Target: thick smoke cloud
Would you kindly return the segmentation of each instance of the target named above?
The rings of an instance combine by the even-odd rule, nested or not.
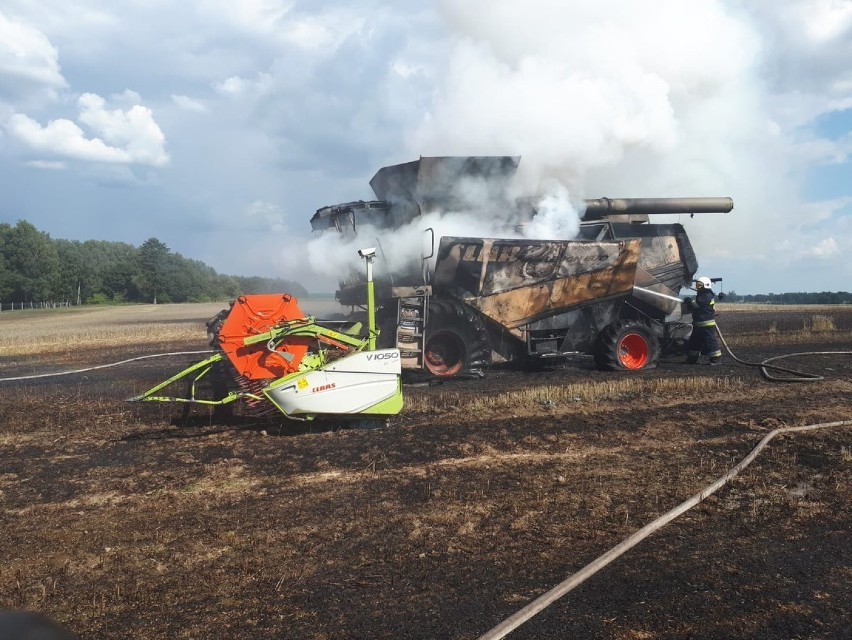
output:
[[[790,3],[662,0],[652,6],[620,0],[528,0],[467,0],[442,3],[442,15],[454,35],[446,68],[437,71],[434,100],[408,139],[411,159],[423,155],[522,155],[519,174],[513,186],[517,195],[544,194],[548,213],[527,227],[527,234],[567,238],[576,223],[570,212],[583,197],[732,196],[737,206],[732,214],[684,220],[704,268],[747,289],[761,286],[746,270],[746,258],[773,274],[788,270],[788,289],[813,289],[812,278],[828,274],[829,259],[852,249],[852,238],[836,233],[828,238],[818,222],[837,218],[849,203],[846,198],[808,204],[804,188],[808,165],[848,161],[851,136],[831,140],[816,134],[816,118],[852,107],[852,71],[843,61],[852,58],[852,3],[826,0],[799,0]],[[465,231],[470,234],[483,223],[470,216]],[[393,236],[394,246],[408,235]],[[484,224],[486,236],[496,232]]]
[[[493,166],[490,173],[460,176],[444,166],[443,180],[440,172],[425,168],[420,171],[435,180],[418,198],[418,211],[414,214],[409,206],[392,209],[385,220],[396,220],[381,226],[372,226],[356,220],[355,228],[344,227],[340,233],[329,232],[310,242],[310,264],[315,271],[336,277],[357,270],[357,250],[369,245],[376,245],[379,250],[379,263],[375,268],[377,275],[419,274],[423,259],[430,257],[429,268],[434,268],[434,254],[441,237],[452,236],[552,239],[569,239],[575,236],[579,227],[579,216],[566,189],[557,181],[549,180],[543,192],[534,197],[527,196],[521,184],[510,171],[507,176]],[[430,199],[431,194],[439,194],[439,200]]]

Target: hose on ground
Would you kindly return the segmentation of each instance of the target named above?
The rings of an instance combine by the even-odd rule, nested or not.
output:
[[[35,379],[62,376],[84,373],[100,369],[114,367],[138,361],[149,359],[171,356],[194,355],[214,353],[210,350],[204,350],[200,351],[188,351],[153,354],[136,357],[108,364],[98,365],[91,367],[67,371],[14,377],[0,378],[0,383],[5,382],[21,381]]]
[[[800,356],[821,355],[852,355],[852,351],[825,351],[803,352],[785,354],[766,359],[760,362],[751,362],[743,360],[734,354],[717,325],[716,330],[719,337],[728,354],[738,363],[747,366],[759,367],[763,376],[769,381],[778,382],[813,382],[825,380],[824,376],[770,364],[768,363],[787,358]],[[769,370],[786,374],[785,376],[776,376],[771,374]]]
[[[775,436],[785,433],[808,431],[832,427],[852,426],[852,420],[781,428],[774,430],[765,436],[758,444],[743,460],[721,477],[690,498],[642,528],[559,584],[481,636],[478,640],[499,640],[524,623],[616,559],[650,535],[698,504],[717,491],[749,465]]]

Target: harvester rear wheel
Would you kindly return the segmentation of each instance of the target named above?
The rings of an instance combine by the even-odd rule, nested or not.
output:
[[[602,370],[639,370],[651,366],[657,361],[659,354],[659,344],[656,336],[651,327],[641,321],[633,320],[622,320],[609,325],[600,333],[595,352],[595,360],[598,368]]]
[[[429,302],[428,319],[424,349],[424,367],[429,374],[438,377],[451,377],[461,374],[479,371],[488,365],[490,354],[490,349],[484,325],[479,317],[468,307],[460,303],[432,298]]]

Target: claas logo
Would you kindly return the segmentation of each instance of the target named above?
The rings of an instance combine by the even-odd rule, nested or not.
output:
[[[310,393],[315,393],[333,389],[336,387],[336,383],[327,384],[312,388]]]

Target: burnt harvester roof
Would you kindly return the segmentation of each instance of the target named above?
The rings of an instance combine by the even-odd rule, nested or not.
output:
[[[424,212],[438,210],[464,210],[470,207],[470,200],[464,196],[472,182],[491,185],[490,193],[499,201],[501,188],[507,185],[519,166],[520,156],[450,156],[446,157],[423,157],[415,161],[381,168],[369,182],[378,200],[351,202],[324,207],[318,210],[311,219],[311,227],[317,231],[354,229],[365,224],[378,228],[397,228],[406,224]],[[583,221],[607,220],[624,222],[648,222],[648,215],[663,214],[728,213],[733,209],[733,199],[725,197],[704,198],[601,198],[584,200]],[[536,213],[527,198],[526,205],[505,198],[506,207],[515,207],[529,215]]]

